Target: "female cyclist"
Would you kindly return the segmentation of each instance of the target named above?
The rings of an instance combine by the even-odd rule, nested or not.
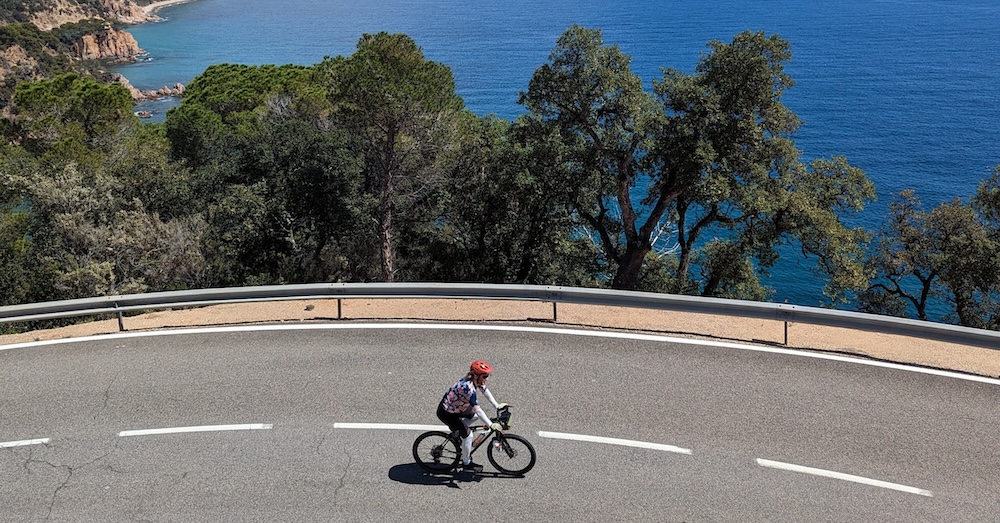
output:
[[[494,423],[479,405],[477,391],[481,391],[486,398],[497,410],[507,405],[497,402],[485,384],[493,369],[486,361],[476,360],[470,365],[470,369],[466,376],[450,387],[444,395],[437,408],[437,417],[448,426],[451,430],[459,433],[462,439],[462,456],[463,468],[467,470],[476,470],[482,467],[470,461],[474,436],[469,427],[479,421],[497,431],[502,429],[499,423]]]

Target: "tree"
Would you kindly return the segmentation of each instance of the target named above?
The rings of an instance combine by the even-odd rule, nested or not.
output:
[[[19,50],[25,54],[26,60],[6,64],[4,80],[0,88],[0,106],[10,105],[16,87],[19,83],[34,81],[44,78],[52,78],[68,72],[75,72],[81,74],[88,74],[88,63],[73,60],[69,47],[60,40],[58,31],[43,31],[25,19],[15,23],[10,23],[0,26],[0,47],[11,52]],[[11,21],[10,17],[2,16],[4,9],[0,3],[0,20]],[[20,4],[24,2],[10,2]]]
[[[518,99],[531,112],[527,118],[534,122],[521,124],[536,129],[538,139],[555,136],[565,164],[555,172],[563,176],[561,183],[573,189],[566,204],[596,236],[614,272],[612,286],[619,288],[634,288],[643,260],[652,249],[652,237],[665,218],[665,206],[658,203],[647,209],[637,210],[632,189],[642,180],[654,181],[657,175],[648,155],[653,144],[653,134],[663,117],[662,108],[650,94],[643,91],[641,79],[629,69],[630,59],[616,46],[604,46],[599,31],[573,26],[559,38],[547,64],[536,70],[526,91]]]
[[[948,292],[948,298],[954,307],[954,315],[948,319],[963,326],[992,329],[1000,329],[1000,249],[995,237],[979,218],[971,205],[964,205],[957,199],[936,208],[930,215],[930,227],[944,240],[940,246],[942,263],[941,280]]]
[[[235,64],[217,64],[209,67],[188,85],[180,107],[169,110],[165,123],[166,133],[172,145],[174,155],[187,161],[193,169],[212,162],[225,162],[232,159],[234,142],[239,140],[239,127],[244,123],[251,124],[258,116],[257,111],[265,107],[267,100],[277,95],[291,93],[305,97],[314,82],[313,73],[309,68],[296,65],[276,66],[272,65],[254,66]]]
[[[22,301],[37,301],[195,286],[200,269],[200,253],[197,248],[201,225],[197,218],[187,218],[178,200],[184,200],[182,170],[170,167],[165,156],[166,142],[155,127],[143,127],[131,112],[132,99],[120,85],[105,85],[69,73],[50,80],[18,84],[15,97],[15,116],[3,125],[9,140],[0,154],[3,165],[3,206],[4,226],[8,280],[8,295]],[[161,220],[158,210],[173,215]],[[155,211],[148,210],[144,202],[153,202]]]
[[[298,66],[249,66],[224,64],[211,67],[191,83],[179,108],[169,111],[165,124],[174,157],[191,167],[193,206],[205,215],[208,224],[204,240],[212,281],[221,285],[233,285],[317,281],[362,279],[371,272],[356,248],[360,159],[354,152],[351,137],[330,122],[330,107],[315,69]]]
[[[167,221],[197,213],[198,209],[192,205],[194,198],[190,171],[183,162],[171,161],[170,152],[171,143],[167,139],[162,125],[140,125],[121,135],[108,153],[105,163],[109,175],[120,182],[120,195],[125,201],[140,200],[144,208]]]
[[[140,200],[121,200],[117,181],[100,168],[96,171],[69,164],[59,169],[49,169],[43,166],[34,170],[23,170],[11,181],[21,193],[22,206],[29,212],[31,221],[24,238],[30,239],[34,254],[33,266],[46,275],[46,295],[32,297],[42,301],[183,288],[193,281],[202,266],[198,248],[199,222],[186,219],[164,222],[156,215],[145,211]]]
[[[928,212],[923,210],[919,199],[912,190],[903,191],[890,208],[890,215],[868,262],[874,270],[875,277],[867,290],[859,296],[860,309],[868,312],[905,316],[908,307],[912,307],[918,319],[929,320],[932,309],[939,308],[945,303],[951,305],[941,319],[971,327],[1000,329],[1000,235],[995,227],[996,174],[993,179],[983,182],[968,205],[957,199],[942,203]]]
[[[538,140],[524,147],[523,128],[495,117],[478,117],[467,113],[462,120],[453,145],[442,160],[442,171],[446,174],[445,197],[441,202],[439,217],[427,231],[426,238],[418,235],[412,243],[428,245],[430,265],[421,272],[425,278],[441,281],[454,281],[562,285],[596,285],[595,277],[598,268],[592,263],[595,253],[590,239],[574,233],[574,223],[562,202],[563,185],[550,186],[555,177],[536,175],[559,167],[558,149]]]
[[[929,216],[920,209],[920,200],[911,189],[900,193],[898,200],[891,203],[889,217],[875,244],[875,248],[868,262],[875,276],[873,284],[859,296],[860,309],[867,312],[900,316],[904,316],[908,304],[914,308],[918,319],[928,320],[927,310],[940,276],[941,266],[940,259],[935,253],[939,248],[935,246],[943,239],[929,228]]]
[[[30,238],[30,214],[23,210],[5,208],[0,211],[0,306],[12,305],[29,302],[34,298],[35,284],[41,271],[32,270],[34,265],[34,245]]]
[[[360,139],[364,155],[364,188],[377,202],[372,218],[376,225],[377,255],[381,262],[380,276],[385,281],[394,281],[398,269],[396,260],[398,221],[402,216],[416,222],[412,216],[427,199],[429,190],[437,186],[437,173],[430,169],[440,148],[447,144],[447,137],[453,128],[454,116],[463,108],[463,102],[455,92],[451,70],[447,66],[425,59],[422,51],[409,36],[383,33],[362,35],[354,54],[349,57],[326,58],[320,66],[325,73],[330,99],[336,110],[336,117]]]
[[[106,151],[122,129],[138,126],[138,119],[131,111],[133,101],[128,91],[119,84],[102,85],[94,80],[69,73],[52,79],[19,84],[14,95],[14,102],[18,121],[22,123],[20,136],[14,137],[17,143],[36,156],[48,156],[55,162],[75,161],[100,162],[99,154]]]
[[[542,135],[555,134],[566,153],[563,183],[575,188],[567,205],[599,241],[607,262],[613,288],[633,289],[657,280],[669,292],[761,299],[766,294],[755,275],[777,261],[776,245],[795,240],[804,254],[818,257],[818,270],[830,275],[829,296],[840,299],[844,291],[867,281],[860,266],[864,231],[845,227],[838,216],[861,209],[864,201],[874,197],[874,187],[861,171],[840,157],[804,165],[791,137],[800,121],[781,101],[781,95],[792,83],[782,66],[790,57],[789,44],[778,37],[744,31],[727,44],[713,41],[692,75],[668,68],[652,94],[643,91],[640,79],[629,70],[629,58],[615,46],[604,46],[600,32],[574,26],[560,37],[548,63],[537,70],[521,99]],[[716,256],[731,260],[756,259],[756,271],[736,270]],[[654,249],[666,232],[673,235],[673,245]],[[653,266],[673,273],[661,279],[647,273]],[[702,279],[692,281],[696,262],[700,267]],[[713,243],[701,240],[709,233],[717,238]]]
[[[974,267],[972,273],[978,286],[980,301],[966,310],[975,312],[980,317],[974,322],[984,328],[1000,331],[1000,165],[994,168],[992,176],[980,183],[976,193],[970,200],[970,205],[981,223],[987,238],[977,240],[980,247],[977,251],[979,255],[973,259],[973,263],[980,262],[980,266]]]
[[[352,280],[370,274],[372,264],[355,255],[357,230],[363,221],[358,208],[361,160],[351,149],[351,140],[339,129],[322,128],[319,115],[300,112],[282,101],[282,95],[276,95],[257,111],[258,118],[252,123],[243,125],[238,148],[241,152],[240,173],[263,188],[265,219],[261,229],[265,236],[261,251],[250,250],[258,260],[244,259],[248,266],[265,266],[280,282],[296,282]]]

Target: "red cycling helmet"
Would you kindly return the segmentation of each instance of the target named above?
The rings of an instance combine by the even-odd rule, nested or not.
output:
[[[470,372],[474,374],[488,374],[493,372],[493,368],[486,362],[482,360],[477,360],[471,363]]]

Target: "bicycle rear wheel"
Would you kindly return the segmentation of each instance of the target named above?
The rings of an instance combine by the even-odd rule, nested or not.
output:
[[[512,434],[498,434],[490,443],[487,454],[491,464],[502,472],[514,475],[522,475],[529,471],[536,463],[536,452],[532,445],[523,437]]]
[[[426,471],[434,473],[445,472],[457,467],[461,458],[461,452],[459,442],[447,433],[438,431],[432,431],[421,434],[414,442],[412,449],[413,456],[417,464]]]

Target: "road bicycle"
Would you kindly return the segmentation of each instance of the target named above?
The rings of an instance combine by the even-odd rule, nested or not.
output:
[[[533,446],[523,437],[506,432],[510,426],[511,411],[508,405],[497,410],[497,417],[491,420],[501,425],[503,431],[497,431],[485,426],[469,427],[478,436],[473,440],[472,455],[488,440],[487,453],[488,460],[497,470],[510,475],[524,475],[536,464],[536,452]],[[444,473],[456,470],[461,466],[461,438],[458,432],[428,431],[418,436],[412,446],[413,456],[419,466],[427,472],[436,473]]]

